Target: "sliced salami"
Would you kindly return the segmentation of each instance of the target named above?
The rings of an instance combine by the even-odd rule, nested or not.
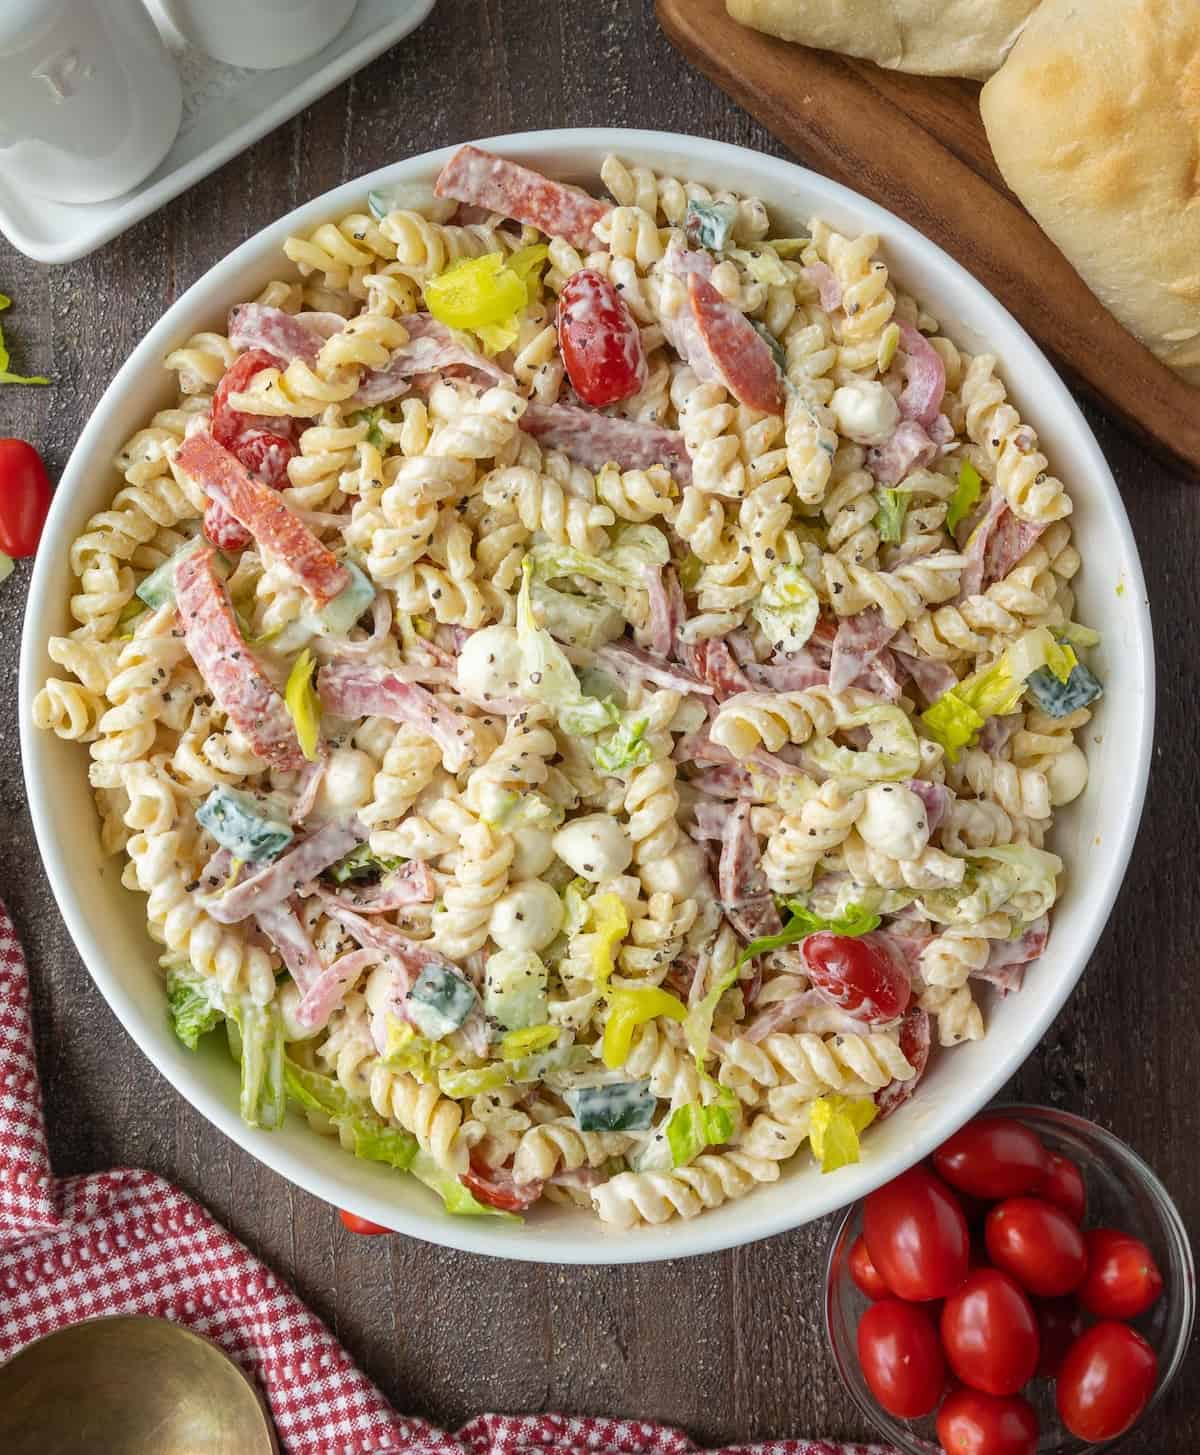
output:
[[[308,933],[293,910],[285,904],[260,909],[255,915],[256,924],[277,949],[284,964],[302,994],[310,990],[324,972],[325,968]]]
[[[939,447],[917,420],[902,420],[885,445],[872,447],[868,450],[866,462],[868,470],[879,483],[886,486],[895,485],[913,470],[929,464],[936,457]]]
[[[699,333],[727,388],[740,403],[765,414],[782,415],[784,396],[781,375],[768,345],[741,313],[724,299],[710,281],[693,270],[688,277],[689,304]]]
[[[407,863],[400,869],[387,875],[377,884],[345,887],[336,897],[338,904],[362,914],[379,914],[414,904],[433,902],[436,895],[436,885],[432,872],[423,861],[414,860]]]
[[[257,303],[236,305],[230,312],[228,320],[229,341],[238,349],[263,350],[285,364],[299,358],[310,365],[315,363],[325,338],[317,331],[280,309]]]
[[[900,1024],[899,1039],[900,1049],[914,1069],[914,1075],[906,1081],[893,1081],[875,1093],[878,1120],[883,1120],[910,1099],[927,1066],[931,1047],[931,1027],[929,1013],[917,1005],[906,1012]]]
[[[691,484],[691,461],[680,432],[619,417],[613,417],[575,406],[557,404],[547,405],[531,403],[520,418],[520,427],[547,448],[561,450],[579,463],[596,472],[611,460],[623,470],[647,469],[656,464],[664,465],[681,485]]]
[[[944,361],[922,333],[909,323],[902,323],[899,327],[906,359],[905,370],[906,385],[898,401],[901,417],[918,421],[928,432],[933,430],[945,392],[946,378]]]
[[[833,692],[843,692],[861,677],[876,661],[883,650],[896,634],[897,628],[887,626],[879,607],[870,607],[853,616],[844,618],[839,623],[833,646],[828,685]]]
[[[406,682],[388,668],[363,664],[335,662],[322,667],[318,677],[318,689],[324,708],[337,715],[350,718],[373,716],[411,723],[423,729],[441,748],[445,765],[450,771],[457,772],[470,763],[474,755],[474,738],[460,719],[422,686]]]
[[[982,969],[973,973],[973,977],[986,981],[996,987],[1003,996],[1020,989],[1023,983],[1026,967],[1043,953],[1048,940],[1049,928],[1048,916],[1042,916],[1028,926],[1016,941],[996,941],[992,943],[987,963]]]
[[[203,490],[249,530],[265,555],[280,562],[318,606],[324,606],[349,584],[351,576],[309,528],[270,487],[255,478],[237,458],[210,435],[202,432],[189,436],[175,458],[178,466],[197,481]]]
[[[409,335],[408,342],[394,350],[387,364],[380,369],[367,371],[349,402],[352,407],[370,407],[401,397],[409,391],[413,376],[431,373],[455,365],[463,365],[492,383],[510,384],[514,381],[508,372],[479,352],[468,347],[447,326],[425,312],[404,317],[403,323]]]
[[[231,924],[283,904],[325,869],[342,858],[368,837],[368,831],[355,817],[346,822],[327,824],[267,867],[243,880],[225,893],[206,900],[204,906],[209,916],[220,923]]]
[[[608,212],[610,207],[581,191],[469,144],[460,148],[442,170],[435,185],[436,195],[487,208],[491,212],[536,227],[548,236],[562,236],[578,248],[594,246],[593,229]]]
[[[184,556],[175,570],[177,608],[185,633],[188,650],[218,705],[259,756],[281,769],[302,768],[305,760],[284,702],[241,635],[223,584],[214,569],[212,548],[205,546]]]

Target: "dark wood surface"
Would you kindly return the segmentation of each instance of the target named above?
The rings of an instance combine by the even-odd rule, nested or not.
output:
[[[818,170],[872,198],[914,225],[972,271],[1044,345],[1053,350],[1128,425],[1193,472],[1200,471],[1200,413],[1195,406],[1195,391],[1136,341],[1094,297],[1074,269],[1006,187],[990,151],[978,105],[979,85],[965,80],[906,75],[848,57],[791,44],[740,25],[727,14],[724,0],[658,0],[657,10],[664,27],[684,55]]]
[[[843,1392],[824,1343],[820,1304],[826,1223],[710,1258],[629,1268],[565,1269],[482,1260],[405,1240],[349,1236],[329,1207],[294,1189],[223,1138],[178,1096],[127,1038],[87,976],[63,927],[39,864],[19,771],[14,691],[27,562],[0,591],[0,653],[6,689],[0,699],[0,884],[30,954],[36,1030],[54,1164],[64,1174],[129,1163],[153,1168],[196,1196],[283,1276],[291,1281],[398,1406],[452,1425],[483,1409],[618,1413],[679,1423],[704,1443],[790,1434],[870,1435]],[[5,319],[17,369],[54,375],[52,391],[0,389],[0,432],[36,440],[57,473],[86,417],[127,352],[178,294],[232,247],[297,203],[388,160],[478,135],[551,126],[611,124],[689,131],[787,156],[779,144],[683,61],[658,30],[649,0],[442,0],[419,32],[272,136],[88,259],[56,270],[29,262],[0,241],[0,289],[17,300]],[[1147,811],[1128,882],[1085,979],[1010,1091],[1092,1116],[1132,1143],[1161,1174],[1192,1227],[1200,1227],[1198,899],[1197,590],[1200,502],[1190,480],[1161,466],[1100,411],[1084,405],[1120,481],[1143,554],[1157,623],[1160,680],[1158,748]],[[1184,1455],[1200,1449],[1200,1358],[1193,1354],[1173,1392],[1134,1442],[1138,1451]]]

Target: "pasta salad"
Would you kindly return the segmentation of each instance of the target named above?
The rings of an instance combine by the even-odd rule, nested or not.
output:
[[[240,1064],[242,1117],[257,1128],[279,1127],[289,1101],[354,1154],[417,1176],[455,1213],[515,1217],[541,1200],[579,1205],[619,1228],[692,1216],[772,1180],[799,1153],[830,1172],[859,1158],[862,1133],[910,1097],[932,1054],[985,1034],[981,986],[1010,994],[1045,947],[1063,862],[1044,846],[1054,811],[1084,790],[1088,763],[1076,741],[1102,688],[1081,657],[1097,635],[1073,621],[1071,503],[986,353],[967,357],[891,278],[876,236],[844,237],[822,221],[784,237],[764,203],[607,158],[599,198],[467,145],[427,191],[370,192],[364,209],[287,240],[280,279],[166,356],[180,392],[115,458],[122,485],[71,546],[73,629],[47,648],[59,668],[35,699],[37,725],[88,746],[105,851],[124,855],[123,883],[144,894],[174,1029],[186,1046],[221,1033]]]

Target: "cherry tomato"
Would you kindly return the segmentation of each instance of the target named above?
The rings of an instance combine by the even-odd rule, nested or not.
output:
[[[1069,1431],[1085,1441],[1094,1442],[1114,1438],[1129,1428],[1147,1405],[1157,1382],[1157,1356],[1144,1338],[1126,1324],[1108,1320],[1093,1326],[1081,1335],[1070,1348],[1060,1370],[1056,1385],[1057,1411]]]
[[[855,1284],[865,1296],[873,1301],[889,1297],[892,1293],[871,1260],[864,1237],[859,1236],[852,1246],[848,1260],[850,1274]]]
[[[339,1209],[339,1216],[345,1227],[352,1232],[359,1234],[373,1235],[390,1233],[392,1230],[370,1221],[343,1209]]]
[[[858,937],[842,936],[823,931],[807,937],[802,943],[802,954],[812,985],[832,1003],[857,1019],[870,1023],[889,1022],[904,1014],[911,996],[910,980],[885,943],[870,934]]]
[[[462,1182],[478,1201],[506,1212],[522,1212],[540,1197],[543,1185],[540,1181],[520,1184],[516,1183],[511,1174],[501,1169],[489,1169],[484,1165],[473,1162],[470,1169],[460,1177]]]
[[[936,1428],[939,1441],[947,1455],[1034,1455],[1038,1445],[1039,1425],[1036,1413],[1027,1400],[1018,1395],[999,1397],[968,1388],[959,1388],[948,1396],[937,1415]]]
[[[1089,1267],[1083,1235],[1075,1222],[1059,1208],[1036,1197],[1023,1196],[1008,1199],[994,1207],[988,1215],[985,1226],[986,1247],[992,1263],[1012,1276],[1030,1293],[1045,1297],[1058,1297],[1072,1292],[1082,1283]]]
[[[597,407],[616,403],[637,393],[646,380],[647,365],[639,329],[629,309],[614,286],[597,271],[587,268],[571,276],[559,295],[557,319],[558,339],[563,361],[575,392],[584,403]]]
[[[1084,1316],[1073,1298],[1034,1301],[1039,1333],[1039,1359],[1036,1374],[1042,1377],[1055,1378],[1070,1347],[1083,1331],[1085,1325]]]
[[[211,433],[218,443],[232,449],[238,437],[248,429],[260,427],[265,422],[257,417],[232,409],[228,402],[230,394],[244,391],[253,377],[263,369],[279,367],[280,361],[274,356],[262,349],[252,349],[241,354],[228,369],[218,384],[214,394],[211,409]],[[287,420],[269,421],[278,425],[281,434],[289,428]]]
[[[966,1222],[954,1195],[927,1169],[918,1165],[869,1195],[864,1202],[864,1238],[871,1260],[889,1289],[900,1298],[930,1302],[954,1291],[966,1276],[969,1256],[969,1238]]]
[[[1047,1171],[1048,1153],[1035,1134],[1019,1122],[1001,1116],[983,1116],[967,1124],[934,1153],[934,1164],[940,1175],[955,1188],[976,1197],[997,1200],[1035,1191]]]
[[[1086,1192],[1082,1172],[1074,1162],[1060,1154],[1051,1153],[1049,1157],[1049,1167],[1036,1191],[1037,1195],[1058,1207],[1078,1224],[1082,1224],[1086,1209]]]
[[[283,435],[263,429],[251,429],[242,433],[234,444],[232,451],[244,466],[265,483],[277,490],[289,486],[288,464],[298,453],[297,447],[291,439]]]
[[[1016,1394],[1032,1376],[1038,1362],[1039,1338],[1035,1314],[1027,1296],[1009,1275],[995,1268],[981,1268],[970,1273],[957,1291],[946,1300],[941,1319],[942,1340],[952,1371],[966,1384],[992,1395]]]
[[[14,558],[29,557],[35,552],[51,502],[51,487],[45,466],[37,450],[25,441],[12,438],[0,438],[0,550]]]
[[[931,1048],[931,1029],[929,1013],[919,1006],[911,1006],[901,1022],[898,1037],[900,1049],[914,1070],[914,1075],[905,1081],[893,1081],[875,1093],[875,1101],[878,1111],[877,1120],[883,1120],[911,1097],[926,1068]]]
[[[1111,1229],[1100,1228],[1086,1231],[1087,1274],[1078,1293],[1079,1301],[1088,1312],[1101,1319],[1133,1319],[1150,1307],[1162,1293],[1163,1279],[1150,1251],[1144,1243],[1131,1235]]]
[[[885,1410],[899,1418],[918,1418],[932,1412],[941,1397],[946,1377],[945,1361],[934,1324],[924,1309],[894,1298],[888,1298],[873,1304],[860,1320],[857,1333],[858,1356],[867,1383],[872,1393]]]

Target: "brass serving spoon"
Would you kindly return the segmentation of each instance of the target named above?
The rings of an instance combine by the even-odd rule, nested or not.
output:
[[[89,1320],[63,1328],[29,1345],[0,1370],[0,1450],[5,1455],[189,1455],[280,1455],[270,1421],[255,1386],[214,1343],[169,1321],[147,1317],[117,1316]]]

